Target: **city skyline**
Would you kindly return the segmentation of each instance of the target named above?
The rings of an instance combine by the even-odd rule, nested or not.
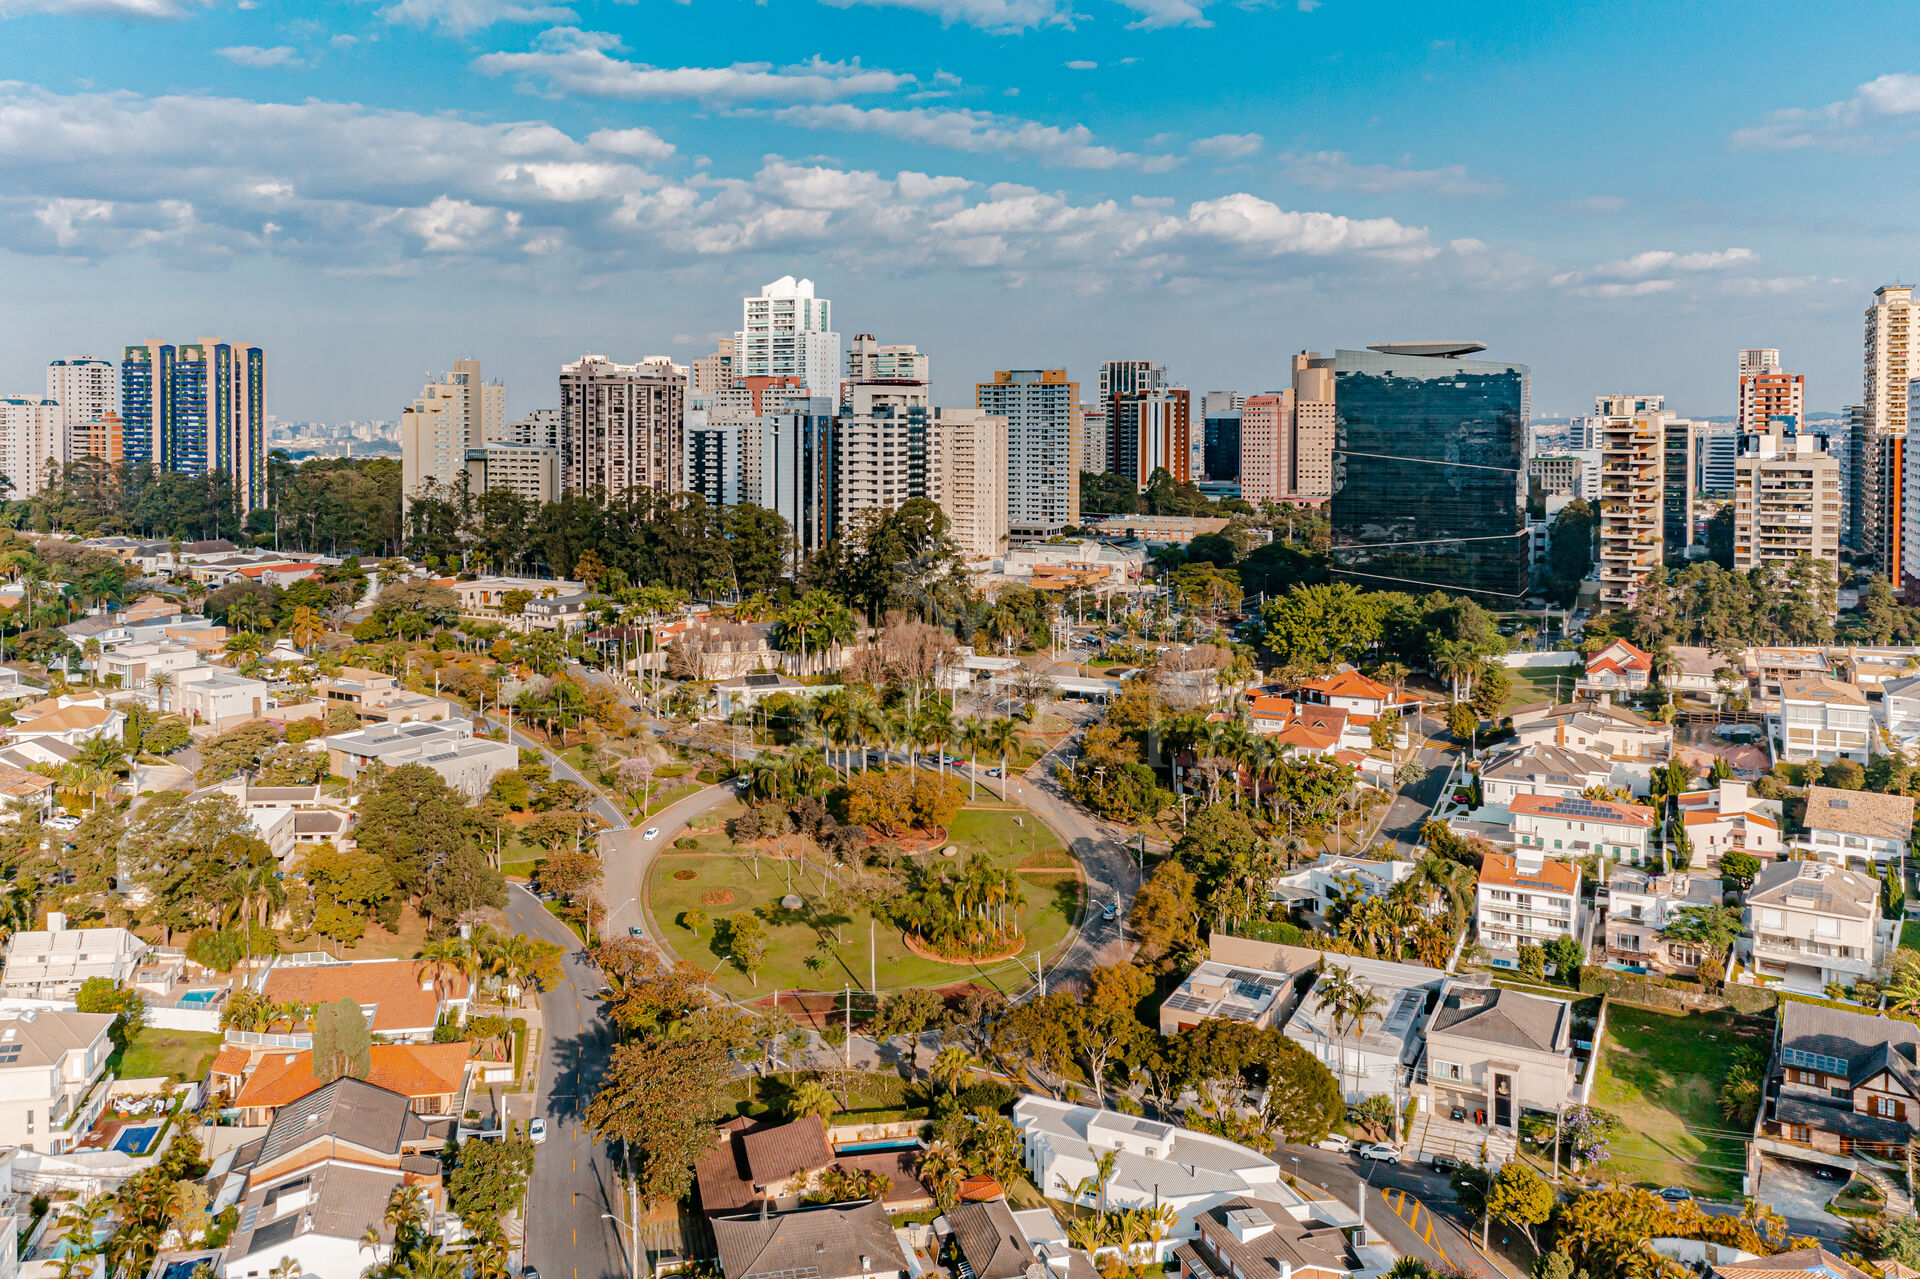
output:
[[[34,0],[0,9],[11,38],[0,53],[0,166],[8,175],[9,274],[38,305],[9,313],[0,393],[34,393],[48,358],[113,352],[152,333],[241,332],[276,354],[274,404],[284,419],[393,418],[450,350],[480,358],[510,386],[512,414],[546,406],[555,369],[591,350],[623,363],[660,353],[687,363],[738,326],[738,298],[785,274],[813,278],[836,303],[835,328],[917,345],[941,361],[932,403],[957,408],[998,368],[1059,368],[1088,385],[1104,359],[1153,359],[1192,390],[1280,390],[1292,351],[1469,337],[1535,370],[1538,415],[1567,416],[1601,393],[1649,387],[1691,418],[1732,414],[1731,353],[1770,346],[1807,379],[1808,409],[1832,413],[1860,398],[1857,313],[1872,289],[1911,272],[1913,229],[1883,171],[1910,147],[1920,79],[1883,50],[1890,5],[1766,19],[1726,6],[1618,15],[1491,9],[1467,31],[1447,12],[1306,2],[1264,10],[1193,0],[1096,0],[1080,12],[1046,0],[850,0],[733,10],[427,0],[289,11],[160,0]],[[1569,85],[1572,67],[1606,67],[1606,111]],[[1754,201],[1790,170],[1793,201]],[[1792,54],[1792,76],[1752,75]]]

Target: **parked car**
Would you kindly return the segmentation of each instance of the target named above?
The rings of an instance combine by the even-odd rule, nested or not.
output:
[[[1465,1122],[1467,1118],[1467,1113],[1464,1107],[1454,1106],[1450,1112],[1450,1120],[1454,1122]]]
[[[1670,1203],[1682,1203],[1691,1201],[1694,1197],[1690,1191],[1683,1187],[1669,1186],[1660,1189],[1657,1193],[1660,1198]]]
[[[988,769],[986,775],[992,778],[999,778],[1003,776],[1003,770],[997,766]]]
[[[1328,1135],[1315,1144],[1318,1148],[1344,1154],[1349,1152],[1352,1147],[1351,1141],[1346,1135],[1336,1133]]]
[[[1401,1155],[1399,1149],[1391,1143],[1380,1142],[1365,1146],[1358,1152],[1361,1158],[1398,1165]]]
[[[1117,910],[1114,903],[1107,903],[1102,908],[1102,918],[1106,921],[1110,922],[1115,920],[1117,915]]]
[[[523,1266],[522,1279],[540,1279],[539,1271],[531,1265]]]
[[[1440,1154],[1433,1157],[1432,1166],[1435,1171],[1449,1171],[1456,1170],[1462,1167],[1462,1161],[1454,1155]]]
[[[661,833],[659,827],[649,827],[643,834],[643,839],[647,841],[652,841],[657,839]]]
[[[537,1116],[531,1119],[528,1128],[528,1136],[533,1144],[542,1144],[546,1140],[547,1134],[546,1118]]]
[[[644,939],[646,935],[644,928],[638,925],[630,926],[627,931],[630,937]]]

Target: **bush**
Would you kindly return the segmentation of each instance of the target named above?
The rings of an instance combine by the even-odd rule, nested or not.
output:
[[[290,722],[287,726],[285,739],[288,743],[299,744],[310,740],[319,734],[320,729],[318,723],[311,719],[303,719]]]
[[[698,845],[697,839],[690,836],[684,836],[675,840],[673,845],[676,849],[683,850],[692,850],[697,849]]]

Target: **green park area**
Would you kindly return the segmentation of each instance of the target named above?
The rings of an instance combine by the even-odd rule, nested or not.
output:
[[[719,822],[688,834],[696,847],[665,849],[653,862],[646,889],[649,911],[667,946],[704,970],[730,995],[751,999],[782,990],[837,991],[849,985],[857,991],[946,986],[967,981],[1010,988],[1022,985],[1037,950],[1053,959],[1079,908],[1081,881],[1077,866],[1055,836],[1033,814],[1007,806],[962,808],[944,839],[926,850],[870,855],[865,865],[829,864],[825,855],[797,837],[738,846],[727,833],[730,820],[744,810],[732,803],[716,813]],[[948,962],[910,948],[897,918],[907,897],[959,883],[975,853],[998,871],[1011,872],[1017,895],[1013,904],[1024,942],[1018,955],[973,962]],[[726,942],[727,920],[744,911],[765,920],[767,939],[764,962],[751,976],[732,961]],[[790,896],[800,899],[797,909],[780,904]]]

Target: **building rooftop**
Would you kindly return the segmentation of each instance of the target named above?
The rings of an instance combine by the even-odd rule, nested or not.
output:
[[[1233,966],[1209,960],[1200,963],[1164,1001],[1164,1007],[1204,1018],[1218,1017],[1254,1023],[1267,1013],[1284,993],[1292,978],[1284,974]]]
[[[1647,806],[1612,800],[1596,800],[1578,796],[1563,796],[1523,794],[1514,796],[1507,806],[1514,816],[1525,814],[1651,830],[1656,824],[1655,810]]]
[[[1808,788],[1804,824],[1808,829],[1833,831],[1904,842],[1911,838],[1916,802],[1914,797],[1812,785]]]
[[[1523,869],[1514,855],[1490,853],[1484,856],[1479,878],[1481,884],[1572,895],[1578,887],[1578,870],[1571,862],[1544,858],[1539,870]]]
[[[1782,680],[1782,701],[1808,702],[1865,709],[1868,704],[1865,693],[1859,687],[1825,676],[1815,676],[1803,678]]]
[[[1786,861],[1764,864],[1747,898],[1750,907],[1762,905],[1837,915],[1849,918],[1871,920],[1879,916],[1880,883],[1841,866],[1817,861]]]
[[[1571,1003],[1497,987],[1481,988],[1454,987],[1433,1017],[1428,1034],[1443,1033],[1460,1038],[1566,1056],[1571,1056]]]
[[[372,960],[359,962],[292,965],[277,963],[268,973],[262,993],[278,1002],[295,1001],[308,1005],[348,998],[372,1011],[371,1029],[374,1034],[391,1034],[431,1027],[437,1022],[441,1000],[465,998],[468,978],[456,972],[433,975],[412,960]]]
[[[411,1099],[456,1095],[462,1090],[471,1045],[461,1041],[443,1044],[373,1044],[366,1082]],[[241,1108],[279,1108],[326,1086],[314,1076],[312,1051],[267,1054],[258,1061],[232,1104]]]
[[[718,1217],[709,1222],[724,1279],[837,1279],[847,1276],[910,1270],[909,1264],[896,1238],[884,1208],[879,1203],[867,1202],[852,1206],[830,1205],[767,1216]]]

